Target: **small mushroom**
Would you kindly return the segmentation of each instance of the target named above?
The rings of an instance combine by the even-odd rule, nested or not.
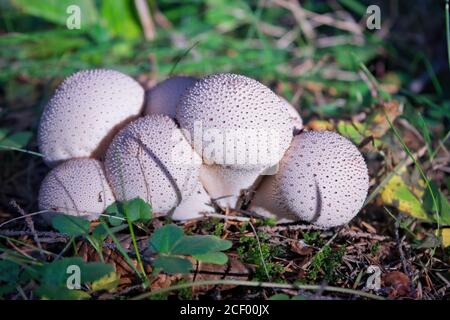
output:
[[[176,108],[181,97],[188,87],[192,86],[197,80],[196,78],[187,76],[175,76],[160,83],[148,91],[146,95],[146,106],[144,112],[145,115],[156,114],[161,114],[166,115],[173,119],[176,114]]]
[[[144,95],[144,90],[137,82],[128,76],[117,71],[102,69],[96,69],[77,72],[67,78],[60,84],[44,109],[38,128],[38,146],[44,157],[44,161],[52,167],[67,159],[85,157],[97,157],[102,156],[113,136],[120,128],[140,114],[143,105]]]
[[[234,207],[241,190],[251,187],[260,174],[277,164],[288,147],[292,139],[293,125],[290,119],[286,104],[273,92],[267,87],[255,80],[241,75],[231,74],[216,74],[201,79],[186,90],[178,105],[176,117],[184,133],[189,135],[190,140],[196,152],[201,155],[204,162],[201,171],[201,179],[205,188],[214,199],[223,198],[216,203],[223,206]]]
[[[38,202],[40,210],[48,210],[51,217],[55,214],[65,214],[83,217],[89,220],[96,220],[103,211],[111,204],[115,201],[112,191],[105,177],[102,164],[98,160],[85,158],[83,159],[73,159],[65,162],[52,169],[44,179],[41,185],[39,193]]]
[[[198,173],[201,162],[199,157],[193,150],[173,120],[166,116],[160,115],[149,115],[133,121],[116,135],[107,151],[105,161],[106,174],[118,201],[130,200],[138,196],[151,204],[154,212],[164,214],[170,213],[179,205],[181,201],[190,197],[196,189],[198,182]]]
[[[347,223],[359,212],[367,195],[369,179],[367,167],[361,154],[356,147],[350,141],[336,133],[325,131],[319,132],[304,132],[294,137],[293,141],[280,164],[279,170],[275,175],[265,177],[257,190],[252,203],[254,211],[259,212],[263,215],[270,213],[278,217],[296,220],[301,219],[322,228],[329,228]]]

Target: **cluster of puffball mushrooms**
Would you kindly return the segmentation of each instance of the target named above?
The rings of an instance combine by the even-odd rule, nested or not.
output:
[[[146,92],[140,84],[125,74],[113,70],[97,69],[76,72],[60,84],[44,109],[38,129],[38,144],[46,164],[52,168],[42,183],[39,194],[39,207],[49,215],[60,214],[76,215],[91,220],[97,220],[108,206],[116,201],[126,201],[139,197],[150,203],[155,214],[170,215],[173,220],[185,220],[201,217],[218,207],[235,208],[242,204],[242,196],[252,195],[246,203],[246,209],[262,217],[270,217],[285,221],[303,220],[321,228],[329,228],[347,223],[359,212],[367,195],[369,179],[366,164],[358,149],[347,139],[332,131],[304,131],[301,118],[296,109],[261,83],[245,76],[227,73],[210,75],[200,79],[184,76],[178,76],[167,79]],[[258,153],[271,155],[256,161],[226,161],[231,156],[240,156],[251,149]],[[275,144],[262,143],[255,133],[264,132],[275,138]],[[212,144],[225,149],[207,152]],[[225,143],[231,133],[234,140],[230,143]],[[199,139],[197,130],[199,123],[202,128]],[[216,134],[213,139],[207,132]]]

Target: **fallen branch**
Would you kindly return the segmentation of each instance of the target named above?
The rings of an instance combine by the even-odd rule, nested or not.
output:
[[[345,288],[334,287],[332,286],[310,285],[299,285],[280,283],[262,282],[258,282],[238,280],[205,280],[207,281],[202,281],[179,284],[173,286],[144,293],[133,298],[130,300],[140,300],[148,298],[152,296],[183,289],[198,286],[221,285],[230,285],[262,288],[304,290],[325,291],[339,293],[354,295],[376,300],[385,300],[385,298],[377,295],[362,291]]]

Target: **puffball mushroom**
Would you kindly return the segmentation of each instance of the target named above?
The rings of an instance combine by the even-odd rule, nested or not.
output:
[[[327,131],[319,132],[304,132],[294,137],[291,145],[280,163],[279,171],[274,176],[267,176],[256,191],[252,204],[256,212],[261,211],[269,212],[278,217],[308,221],[321,228],[329,228],[347,223],[359,212],[367,195],[369,179],[367,167],[361,154],[356,147],[350,141],[336,133]]]
[[[176,112],[176,108],[181,97],[188,87],[192,86],[197,80],[196,78],[187,76],[175,76],[160,83],[148,91],[146,95],[146,106],[144,112],[145,115],[154,114],[161,114],[166,115],[172,118],[175,118]]]
[[[140,118],[132,122],[120,131],[113,140],[107,151],[105,161],[106,174],[115,194],[116,198],[120,201],[128,200],[139,197],[151,203],[154,213],[170,214],[184,199],[188,199],[196,190],[198,183],[198,173],[201,162],[200,158],[193,150],[173,120],[166,116],[160,115],[152,115]],[[185,214],[196,214],[190,211]],[[179,219],[184,219],[184,216],[178,216]]]
[[[253,79],[241,75],[231,74],[215,74],[201,79],[192,86],[188,88],[181,98],[177,108],[176,118],[184,132],[189,138],[196,152],[201,156],[205,163],[202,167],[200,178],[205,188],[213,198],[226,197],[217,202],[223,206],[234,206],[241,190],[251,187],[260,174],[277,164],[288,147],[292,139],[293,125],[289,117],[289,113],[285,104],[277,95],[264,85]]]
[[[38,143],[40,151],[44,156],[44,160],[49,166],[53,166],[67,159],[85,157],[95,157],[103,155],[113,136],[122,126],[139,115],[142,110],[144,98],[144,90],[137,82],[130,77],[117,71],[104,69],[94,69],[77,72],[67,78],[60,84],[44,109],[38,129]]]
[[[69,160],[61,164],[50,171],[44,179],[41,185],[39,193],[38,202],[40,210],[47,210],[51,213],[55,214],[60,213],[83,217],[90,220],[98,219],[99,215],[111,204],[115,201],[113,193],[106,179],[102,164],[97,160],[84,158],[86,159],[75,159]]]
[[[295,131],[298,132],[302,129],[303,129],[303,123],[302,119],[300,115],[294,106],[289,103],[286,99],[280,96],[280,98],[285,104],[287,108],[289,115],[290,118],[293,124]]]

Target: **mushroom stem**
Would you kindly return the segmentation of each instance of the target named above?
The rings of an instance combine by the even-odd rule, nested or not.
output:
[[[290,215],[286,212],[286,208],[279,205],[279,203],[273,200],[277,195],[276,179],[274,175],[264,176],[257,188],[251,203],[249,210],[254,212],[263,218],[276,218],[277,220],[285,222],[284,218],[289,221],[293,221],[297,220],[295,216]]]
[[[242,190],[252,187],[261,172],[254,170],[250,170],[233,168],[229,168],[225,166],[217,165],[207,165],[203,164],[200,169],[200,179],[203,185],[213,199],[217,199],[216,202],[219,206],[224,207],[235,208]]]
[[[210,213],[214,212],[214,208],[211,205],[211,199],[203,187],[199,182],[197,186],[192,195],[182,200],[180,204],[176,207],[172,215],[172,219],[176,221],[181,221],[191,219],[199,218],[203,217],[202,213]]]

